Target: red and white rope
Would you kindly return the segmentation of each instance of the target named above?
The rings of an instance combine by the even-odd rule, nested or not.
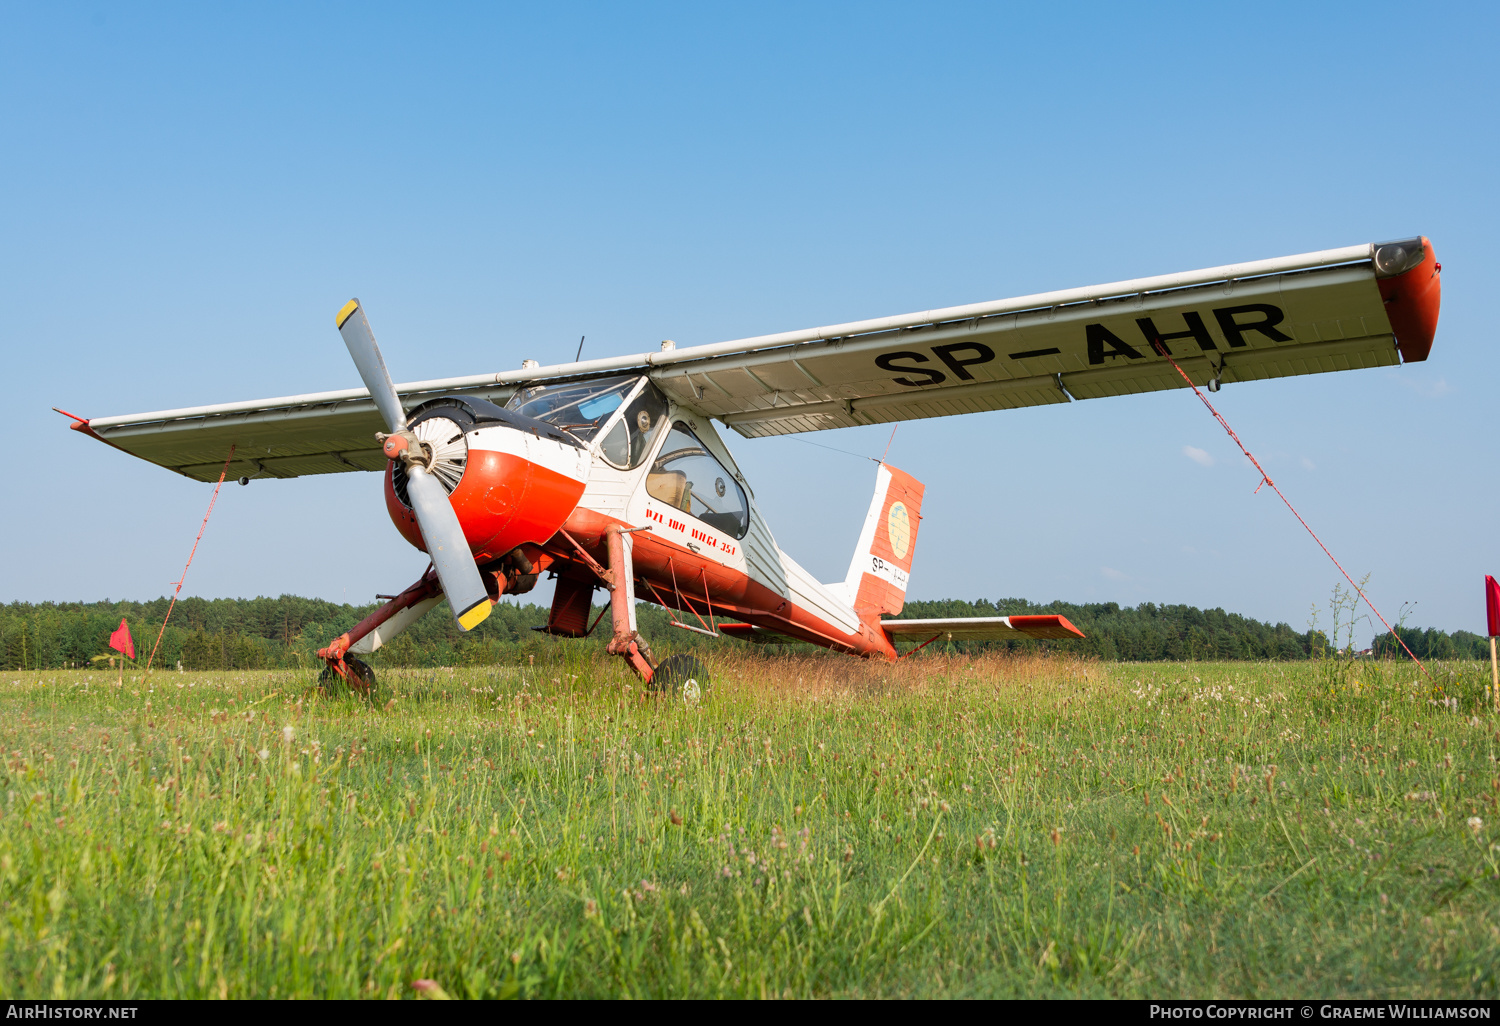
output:
[[[176,584],[172,599],[148,661],[146,672],[149,673],[160,645],[166,627],[176,603],[188,571],[215,505],[229,466],[233,458],[235,446],[231,445],[229,453],[217,482],[208,508],[184,569],[183,575]]]
[[[1170,362],[1190,388],[1260,474],[1262,479],[1256,489],[1257,493],[1261,487],[1269,485],[1349,583],[1361,600],[1365,603],[1421,670],[1430,680],[1431,674],[1386,620],[1364,592],[1356,583],[1272,479],[1223,417],[1166,350],[1164,345],[1154,343],[1153,348]]]

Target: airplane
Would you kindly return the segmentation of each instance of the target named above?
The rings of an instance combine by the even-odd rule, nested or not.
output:
[[[384,472],[384,501],[399,535],[432,558],[422,577],[319,652],[326,680],[341,678],[359,692],[376,684],[367,657],[446,598],[460,631],[477,628],[500,596],[526,594],[545,571],[557,581],[544,632],[560,637],[587,637],[594,593],[605,588],[614,627],[605,651],[623,659],[654,694],[697,703],[712,679],[692,655],[657,659],[636,625],[637,599],[683,613],[676,627],[758,643],[801,641],[864,658],[897,659],[936,639],[1070,639],[1084,636],[1062,615],[900,620],[921,520],[923,484],[884,461],[877,466],[875,491],[845,580],[822,584],[780,549],[713,420],[749,438],[1087,400],[1188,386],[1218,391],[1222,384],[1424,361],[1431,350],[1439,312],[1441,267],[1426,236],[715,343],[548,366],[527,359],[519,370],[393,385],[361,303],[353,299],[337,312],[336,325],[366,387],[123,416],[73,419],[72,429],[197,481],[262,479],[345,472]]]

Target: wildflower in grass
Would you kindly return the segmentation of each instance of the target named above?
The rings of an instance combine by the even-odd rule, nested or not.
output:
[[[417,991],[420,997],[431,1000],[451,1000],[450,995],[433,979],[419,979],[412,982],[411,986]]]
[[[1483,820],[1477,816],[1468,817],[1467,825],[1471,832],[1477,835],[1483,827]]]

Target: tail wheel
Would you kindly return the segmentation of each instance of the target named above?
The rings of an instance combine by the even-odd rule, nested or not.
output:
[[[695,657],[684,653],[665,658],[656,668],[648,688],[655,694],[676,699],[688,706],[697,706],[707,695],[711,686],[711,678],[705,665]]]
[[[319,677],[319,685],[326,691],[334,692],[342,690],[345,685],[352,692],[365,696],[373,695],[376,687],[376,677],[373,668],[363,661],[355,657],[345,655],[344,663],[348,673],[347,683],[331,666],[325,666]]]

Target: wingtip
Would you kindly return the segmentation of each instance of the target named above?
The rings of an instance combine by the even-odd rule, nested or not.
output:
[[[1027,636],[1044,640],[1072,640],[1083,639],[1087,636],[1070,622],[1065,616],[1054,614],[1048,615],[1011,615],[1008,619],[1012,627]]]
[[[1437,261],[1431,240],[1421,236],[1421,259],[1407,269],[1392,276],[1376,279],[1403,363],[1420,362],[1428,358],[1434,342],[1441,304],[1441,264]]]
[[[359,301],[355,297],[342,307],[336,316],[336,327],[341,330],[347,320],[359,307]]]

